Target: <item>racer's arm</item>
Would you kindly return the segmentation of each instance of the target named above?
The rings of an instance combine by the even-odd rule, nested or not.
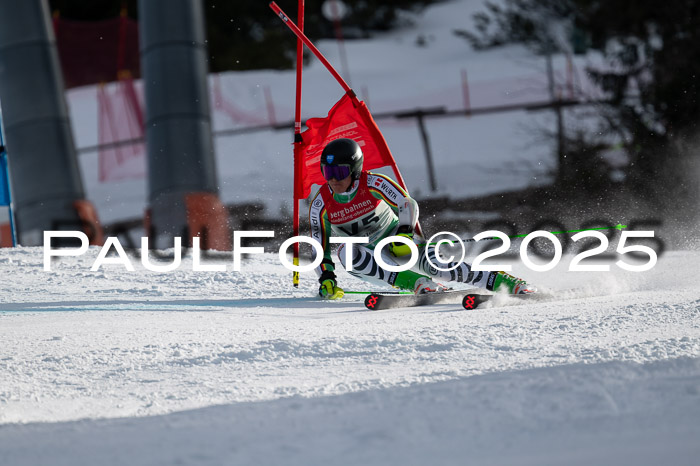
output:
[[[369,173],[368,180],[368,186],[370,191],[374,197],[385,201],[398,217],[398,221],[399,231],[409,231],[412,233],[418,221],[419,210],[417,202],[409,196],[407,192],[393,180],[387,176],[373,173]]]
[[[311,203],[309,214],[309,218],[311,230],[311,237],[321,244],[323,252],[323,259],[320,265],[315,269],[318,276],[320,285],[319,294],[322,298],[331,299],[338,299],[343,297],[344,292],[341,288],[337,286],[334,270],[334,264],[331,258],[330,235],[331,237],[331,226],[321,194],[318,192]],[[312,254],[312,260],[316,260],[316,249],[314,248]]]
[[[327,272],[332,273],[334,278],[334,263],[331,258],[332,257],[330,244],[331,226],[322,196],[319,191],[315,196],[310,204],[309,217],[311,238],[317,241],[322,246],[323,252],[323,259],[321,263],[315,270],[318,276],[321,277]],[[316,260],[316,249],[312,250],[312,260]]]

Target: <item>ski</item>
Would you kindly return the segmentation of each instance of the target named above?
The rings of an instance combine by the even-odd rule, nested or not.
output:
[[[369,310],[382,310],[395,308],[414,307],[436,304],[460,304],[466,310],[473,310],[492,299],[495,295],[490,293],[478,292],[470,292],[463,290],[451,290],[449,291],[434,293],[428,293],[419,295],[371,293],[365,298],[364,305]],[[505,297],[519,299],[517,300],[535,298],[539,296],[534,294],[524,294],[520,295],[504,295]]]
[[[464,294],[461,302],[462,306],[465,310],[472,310],[477,308],[482,304],[497,296],[502,299],[497,303],[495,303],[495,307],[499,307],[503,305],[509,305],[514,303],[507,304],[509,300],[513,299],[517,301],[520,300],[545,300],[552,297],[550,294],[544,293],[520,294],[495,294],[487,293],[473,292]]]
[[[435,293],[429,293],[418,295],[394,294],[370,293],[365,299],[364,303],[366,308],[370,310],[379,310],[408,307],[413,307],[434,304],[460,304],[464,295],[465,291],[453,290]]]

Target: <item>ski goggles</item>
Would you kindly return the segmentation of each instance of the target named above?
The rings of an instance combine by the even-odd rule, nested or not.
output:
[[[351,170],[349,165],[322,165],[322,171],[323,177],[327,180],[335,179],[339,181],[344,179],[351,175]]]

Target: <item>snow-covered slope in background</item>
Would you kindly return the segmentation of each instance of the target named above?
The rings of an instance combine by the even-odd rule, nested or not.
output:
[[[88,271],[98,251],[94,248],[84,257],[59,259],[50,273],[42,271],[43,257],[39,247],[0,250],[0,270],[5,278],[0,296],[0,423],[0,464],[245,464],[255,459],[262,464],[398,464],[460,464],[472,457],[480,464],[659,464],[692,464],[700,448],[694,439],[700,434],[700,289],[693,275],[700,256],[697,252],[667,252],[650,272],[580,273],[566,272],[569,256],[553,272],[535,273],[516,265],[515,273],[560,293],[560,298],[544,303],[497,302],[498,306],[467,312],[451,306],[366,312],[359,298],[330,303],[314,300],[315,280],[304,274],[299,291],[282,286],[290,277],[274,253],[257,256],[244,264],[241,272],[192,272],[189,258],[177,272],[162,274],[146,271],[135,260],[135,273],[112,264],[97,272]],[[343,273],[340,280],[347,289],[367,289],[367,285]],[[216,260],[231,267],[229,256]]]
[[[459,110],[465,108],[461,72],[467,72],[471,108],[547,101],[548,95],[544,59],[530,54],[521,47],[509,47],[486,52],[473,52],[468,43],[452,31],[470,26],[472,13],[483,8],[481,0],[451,0],[430,7],[414,19],[413,25],[366,40],[345,41],[350,71],[351,85],[374,113],[441,107],[447,110]],[[438,185],[437,194],[460,198],[542,184],[548,181],[547,172],[554,167],[554,147],[537,133],[540,127],[554,128],[546,113],[521,111],[469,117],[426,119]],[[228,204],[254,202],[268,207],[268,215],[275,216],[281,207],[291,211],[292,183],[292,129],[215,137],[221,199]],[[291,122],[293,118],[295,71],[232,72],[210,77],[210,89],[220,85],[222,101],[235,107],[235,118],[217,106],[212,95],[213,129],[217,131],[264,124],[269,120],[265,91],[269,91],[276,122]],[[92,152],[79,156],[89,199],[97,206],[101,220],[106,223],[142,217],[148,195],[145,179],[102,183],[98,182],[98,153]],[[423,146],[415,119],[395,120],[381,118],[378,122],[413,195],[420,199],[431,195]],[[318,60],[314,58],[304,70],[302,119],[324,116],[342,94],[342,89]],[[70,90],[68,98],[77,147],[95,146],[98,142],[98,116],[96,87]],[[340,71],[337,42],[322,39],[317,46]],[[558,86],[565,87],[565,59],[555,56]],[[416,45],[419,37],[424,39],[426,46]],[[582,75],[575,81],[585,87]],[[583,59],[576,58],[580,67]]]

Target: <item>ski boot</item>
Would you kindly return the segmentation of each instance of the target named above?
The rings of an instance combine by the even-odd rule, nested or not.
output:
[[[406,270],[393,275],[392,280],[388,283],[396,288],[404,290],[413,291],[416,295],[435,292],[441,292],[449,290],[449,288],[441,284],[436,283],[426,276],[422,275],[410,270]]]
[[[537,292],[537,288],[523,280],[504,272],[490,272],[485,289],[492,291],[499,291],[501,288],[511,294],[529,294]]]
[[[426,277],[422,277],[415,281],[414,288],[414,294],[418,295],[422,294],[439,292],[443,292],[449,290],[449,288],[441,284],[434,282],[430,278]]]

